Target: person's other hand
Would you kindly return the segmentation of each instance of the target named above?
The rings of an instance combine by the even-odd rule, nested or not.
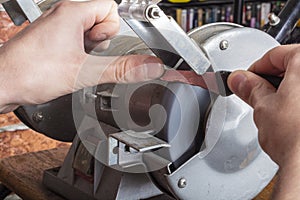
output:
[[[91,1],[80,2],[62,1],[54,6],[33,23],[0,48],[0,67],[1,71],[0,80],[1,84],[0,107],[2,112],[9,111],[19,105],[30,104],[40,104],[77,90],[84,87],[111,82],[133,82],[144,81],[156,78],[162,75],[164,70],[158,58],[146,55],[135,55],[120,57],[100,57],[92,56],[86,53],[102,41],[110,38],[118,32],[119,26],[119,18],[117,12],[117,6],[115,2],[110,0],[95,0]]]
[[[275,48],[267,53],[250,67],[248,71],[236,71],[231,74],[228,79],[228,85],[233,92],[254,108],[254,119],[259,131],[259,141],[265,152],[269,154],[271,158],[281,166],[285,166],[291,161],[299,160],[300,156],[300,77],[300,45],[290,45],[288,46],[282,46]],[[255,74],[255,73],[275,75],[276,76],[285,76],[277,90],[267,81]]]

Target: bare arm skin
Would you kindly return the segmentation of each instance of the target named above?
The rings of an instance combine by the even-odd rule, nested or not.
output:
[[[18,34],[12,39],[0,47],[0,112],[7,112],[11,111],[20,105],[29,104],[36,104],[43,103],[85,87],[110,82],[134,82],[143,81],[159,77],[164,71],[159,59],[147,55],[116,57],[98,57],[90,55],[86,52],[97,46],[101,42],[110,38],[118,32],[119,26],[119,18],[117,12],[117,6],[115,2],[111,0],[95,0],[91,1],[79,2],[64,1],[60,2],[44,13],[41,17]]]

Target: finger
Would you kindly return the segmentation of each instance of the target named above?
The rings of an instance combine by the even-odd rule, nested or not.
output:
[[[117,34],[120,25],[119,16],[117,12],[117,7],[115,3],[113,3],[111,9],[106,17],[99,23],[92,27],[92,28],[89,33],[89,39],[93,41],[102,41],[108,39]]]
[[[91,1],[85,2],[87,7],[91,9],[92,10],[86,13],[90,13],[89,14],[86,18],[84,25],[85,27],[85,31],[91,29],[89,35],[91,40],[97,41],[104,40],[108,38],[109,38],[117,33],[119,29],[119,21],[120,19],[118,15],[117,9],[117,5],[114,1],[108,0],[93,0],[95,1]]]
[[[82,89],[80,88],[106,83],[131,83],[151,80],[152,79],[159,78],[164,72],[164,68],[161,60],[155,57],[147,55],[133,55],[117,57],[99,57],[90,55],[87,60],[84,64],[83,68],[77,73],[77,80],[75,80],[75,90]]]
[[[90,30],[86,31],[85,38],[85,43],[86,51],[88,52],[93,49],[97,46],[103,41],[108,39],[115,35],[118,32],[120,24],[119,23],[119,18],[117,10],[117,4],[114,2],[110,1],[106,7],[104,8],[108,8],[110,9],[106,9],[107,14],[106,12],[103,16],[96,18],[94,24]],[[108,1],[103,1],[106,2]]]
[[[85,47],[87,52],[88,52],[93,49],[97,46],[104,41],[106,41],[113,36],[116,35],[119,29],[119,21],[115,22],[117,21],[109,20],[109,18],[107,22],[105,19],[105,21],[101,23],[94,26],[91,30],[86,32],[85,41]],[[114,19],[117,18],[117,19],[120,17],[116,16],[115,15]]]
[[[247,71],[237,70],[239,71],[232,72],[230,76],[228,78],[228,85],[231,91],[241,98],[242,99],[247,103],[254,108],[255,108],[256,104],[264,97],[275,93],[276,89],[266,80],[255,74],[251,72]]]
[[[251,71],[258,74],[263,74],[278,75],[276,76],[281,75],[285,72],[287,68],[287,64],[286,61],[291,52],[298,48],[298,46],[296,45],[286,45],[284,46],[280,46],[273,49],[268,52],[260,59],[253,63],[249,69],[249,71]]]
[[[96,44],[92,50],[93,52],[98,53],[102,52],[108,49],[110,45],[111,40],[107,40],[97,43]]]
[[[89,38],[89,36],[85,36],[84,41],[84,47],[86,52],[89,53],[93,51],[94,52],[100,52],[107,49],[108,48],[110,44],[110,40],[98,41],[91,41]],[[89,31],[87,34],[84,35],[88,35]]]
[[[90,40],[93,41],[101,41],[109,39],[113,36],[116,35],[119,29],[119,23],[114,22],[110,21],[109,21],[99,24],[95,25],[89,33],[88,35]]]
[[[51,14],[51,15],[55,13],[59,13],[59,16],[65,19],[71,16],[70,23],[76,24],[80,24],[84,32],[90,31],[90,36],[92,40],[96,41],[103,40],[105,33],[107,37],[111,37],[113,35],[118,32],[119,26],[119,19],[117,11],[117,5],[114,1],[110,0],[93,0],[91,1],[83,1],[79,2],[73,1],[62,1],[58,3],[45,14],[42,16],[45,17]],[[103,27],[108,28],[107,30],[103,30],[99,24],[104,23]],[[80,32],[82,30],[76,30]]]
[[[162,76],[164,72],[164,67],[161,60],[156,57],[151,56],[147,55],[131,55],[125,56],[120,57],[111,64],[109,65],[108,69],[103,74],[110,79],[105,82],[117,82],[122,83],[135,82],[146,81],[158,78]]]

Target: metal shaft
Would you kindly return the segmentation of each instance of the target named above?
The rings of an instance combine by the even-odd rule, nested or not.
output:
[[[271,26],[267,31],[268,35],[269,34],[276,39],[279,43],[284,44],[286,39],[288,39],[288,37],[294,28],[296,24],[300,17],[300,1],[298,0],[288,0],[285,6],[279,14],[280,22],[275,26]]]

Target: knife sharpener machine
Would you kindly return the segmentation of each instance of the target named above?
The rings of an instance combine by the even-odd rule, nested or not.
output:
[[[172,199],[250,199],[256,196],[269,182],[279,168],[262,150],[258,143],[257,130],[253,121],[253,110],[236,96],[223,97],[212,94],[202,88],[180,83],[168,83],[158,80],[146,82],[133,84],[105,84],[83,89],[72,94],[61,97],[45,104],[21,107],[15,112],[19,118],[31,128],[48,136],[63,141],[74,141],[62,167],[45,171],[43,183],[51,190],[69,199]],[[227,70],[246,69],[256,60],[269,50],[280,44],[265,32],[229,23],[214,23],[194,29],[186,35],[175,22],[164,14],[157,5],[147,1],[123,1],[119,7],[119,13],[123,19],[121,32],[111,40],[109,48],[102,52],[90,52],[101,57],[105,55],[154,54],[161,58],[165,65],[178,69],[194,70],[197,74],[203,74],[209,70]],[[14,19],[28,19],[34,21],[42,12],[38,4],[27,0],[12,0],[3,4]],[[54,3],[48,1],[47,5]]]

